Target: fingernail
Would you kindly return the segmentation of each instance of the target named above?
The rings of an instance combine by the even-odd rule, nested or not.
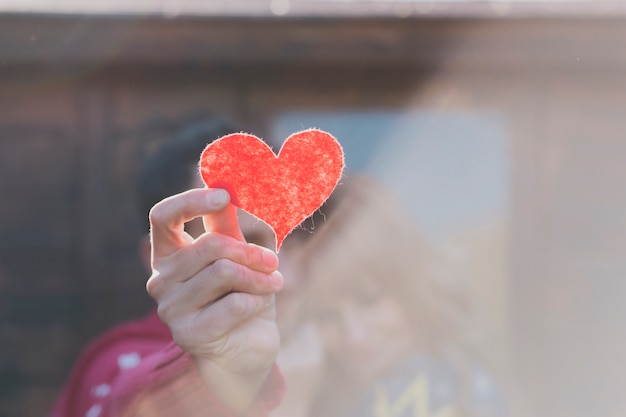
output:
[[[217,208],[223,206],[228,200],[228,194],[225,190],[221,189],[215,189],[210,192],[207,196],[207,202],[210,208]]]
[[[277,270],[269,274],[269,278],[270,282],[274,288],[278,289],[282,288],[284,281],[284,279],[281,273]]]

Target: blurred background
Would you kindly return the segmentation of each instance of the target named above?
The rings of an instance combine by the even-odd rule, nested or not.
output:
[[[136,255],[136,241],[143,231],[133,199],[138,160],[151,145],[187,122],[215,113],[239,119],[256,134],[279,144],[293,131],[316,126],[330,131],[343,143],[349,169],[370,175],[388,185],[408,205],[426,236],[463,270],[477,308],[475,331],[510,402],[512,416],[622,416],[626,414],[626,301],[626,138],[626,4],[594,1],[533,2],[289,0],[208,1],[158,0],[89,2],[77,1],[0,0],[0,416],[44,416],[83,344],[109,326],[148,311],[152,304],[145,292],[145,274]]]

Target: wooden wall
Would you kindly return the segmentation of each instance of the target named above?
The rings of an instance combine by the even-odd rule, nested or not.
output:
[[[151,305],[144,289],[146,275],[136,257],[135,244],[142,231],[132,196],[138,160],[150,142],[165,136],[181,123],[212,112],[233,115],[264,136],[276,114],[289,109],[414,108],[469,111],[485,109],[501,113],[510,132],[512,162],[511,209],[505,242],[506,272],[497,283],[498,319],[491,330],[498,355],[510,362],[500,363],[517,415],[575,415],[580,408],[592,415],[608,415],[624,406],[615,392],[598,388],[593,398],[581,399],[598,379],[611,386],[624,382],[625,367],[607,359],[625,352],[623,290],[626,204],[624,190],[626,143],[622,138],[626,97],[626,23],[619,19],[321,19],[187,19],[2,16],[0,20],[0,355],[0,416],[43,416],[83,343],[110,325],[148,311]],[[606,414],[595,414],[594,406],[610,408]]]

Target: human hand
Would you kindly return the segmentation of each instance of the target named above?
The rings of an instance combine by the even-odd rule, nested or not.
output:
[[[159,316],[170,329],[175,342],[195,359],[201,375],[211,389],[226,393],[233,388],[242,395],[254,396],[271,368],[278,352],[280,340],[275,320],[274,293],[283,287],[283,278],[277,270],[278,259],[275,253],[259,246],[245,243],[238,225],[236,208],[229,203],[228,193],[220,189],[195,189],[165,199],[153,207],[150,214],[152,251],[151,258],[152,274],[147,283],[147,291],[157,302]],[[184,231],[184,223],[198,217],[203,217],[206,232],[195,239]],[[231,401],[225,397],[227,405],[231,402],[234,407],[246,407],[246,398]]]

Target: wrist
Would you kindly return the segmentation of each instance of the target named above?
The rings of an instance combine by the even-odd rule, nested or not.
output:
[[[239,416],[244,415],[251,407],[259,395],[272,369],[273,364],[248,372],[239,372],[226,369],[214,360],[200,357],[194,357],[194,361],[198,369],[199,374],[210,392],[220,400],[222,404],[232,411],[234,415]]]

